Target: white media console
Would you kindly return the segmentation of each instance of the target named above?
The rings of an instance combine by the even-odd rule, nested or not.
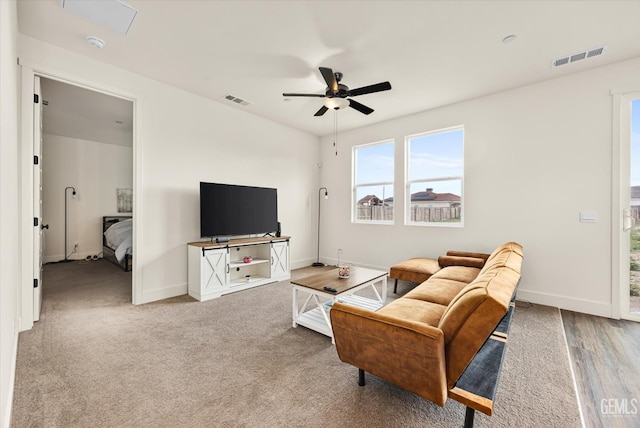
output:
[[[289,237],[264,237],[258,238],[235,239],[225,243],[197,242],[188,243],[188,294],[200,301],[216,298],[226,294],[278,281],[290,279]],[[250,257],[251,261],[245,262],[245,257]]]

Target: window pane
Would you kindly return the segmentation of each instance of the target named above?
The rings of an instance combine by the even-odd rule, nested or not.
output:
[[[380,185],[376,186],[358,186],[356,189],[356,198],[355,217],[357,221],[365,220],[380,221],[393,221],[393,185]]]
[[[379,144],[361,147],[356,149],[355,153],[356,157],[356,171],[355,184],[389,182],[393,182],[394,178],[394,142]]]
[[[461,176],[463,175],[463,129],[457,129],[456,130],[413,137],[409,138],[409,172],[408,177],[409,181],[426,178]]]
[[[370,221],[393,222],[393,216],[394,147],[394,141],[386,142],[357,147],[353,150],[354,162],[354,191],[353,196],[354,216],[353,221]]]
[[[462,224],[462,191],[464,171],[464,133],[463,128],[458,128],[409,137],[407,141],[408,168],[407,175],[408,184],[407,188],[405,222],[410,224],[449,223]]]
[[[421,182],[412,183],[410,187],[411,201],[409,206],[410,216],[410,222],[424,223],[425,222],[436,222],[461,223],[461,208],[462,180],[445,180],[447,181]]]

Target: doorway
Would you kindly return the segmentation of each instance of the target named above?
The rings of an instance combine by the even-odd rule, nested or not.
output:
[[[620,181],[620,207],[622,214],[621,229],[615,233],[619,233],[620,273],[620,317],[628,320],[640,321],[640,92],[620,96],[620,164],[619,169]]]
[[[73,276],[74,266],[84,265],[81,271],[86,273],[89,264],[105,263],[103,246],[104,216],[133,217],[133,209],[131,197],[134,189],[133,162],[133,102],[125,99],[46,77],[39,77],[41,89],[42,109],[42,147],[39,165],[42,182],[39,195],[33,195],[42,201],[41,224],[46,227],[40,253],[43,263],[69,263],[70,268],[63,271]],[[47,267],[40,282],[42,291],[47,289]],[[128,287],[132,294],[131,272],[129,272]],[[117,270],[122,268],[115,263],[111,267]],[[38,320],[38,314],[34,312],[34,320]],[[128,196],[128,203],[121,202]]]

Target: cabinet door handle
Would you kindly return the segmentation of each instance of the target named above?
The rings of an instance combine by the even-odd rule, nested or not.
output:
[[[230,270],[230,266],[228,263],[226,266],[226,273],[229,274]]]
[[[271,265],[275,264],[274,263],[274,259],[272,255],[271,257]]]

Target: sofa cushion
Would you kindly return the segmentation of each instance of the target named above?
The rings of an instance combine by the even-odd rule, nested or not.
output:
[[[506,313],[506,309],[517,283],[520,275],[513,270],[496,268],[486,271],[484,270],[474,281],[466,286],[451,300],[438,325],[438,327],[442,329],[445,336],[445,344],[452,340],[465,323],[471,314],[487,299],[492,298],[497,299],[502,302]]]
[[[447,306],[450,302],[459,292],[463,288],[467,285],[467,283],[450,279],[433,277],[429,280],[421,284],[406,294],[405,297],[413,299],[426,301],[442,305]]]
[[[422,323],[431,326],[437,326],[447,306],[431,302],[409,298],[406,295],[401,298],[393,301],[377,311],[377,312],[390,317],[397,318],[409,321]]]
[[[492,253],[482,269],[482,272],[493,269],[502,267],[506,267],[513,270],[518,273],[520,273],[523,254],[522,246],[515,242],[510,242],[500,246]]]
[[[520,274],[514,270],[503,267],[481,272],[475,280],[460,291],[453,299],[443,314],[438,326],[443,331],[445,340],[447,376],[449,389],[453,386],[468,364],[507,312],[510,301],[520,278]]]
[[[480,273],[481,269],[473,267],[459,266],[449,266],[445,268],[440,270],[432,276],[435,278],[446,279],[463,282],[467,284],[471,283],[478,275]]]

